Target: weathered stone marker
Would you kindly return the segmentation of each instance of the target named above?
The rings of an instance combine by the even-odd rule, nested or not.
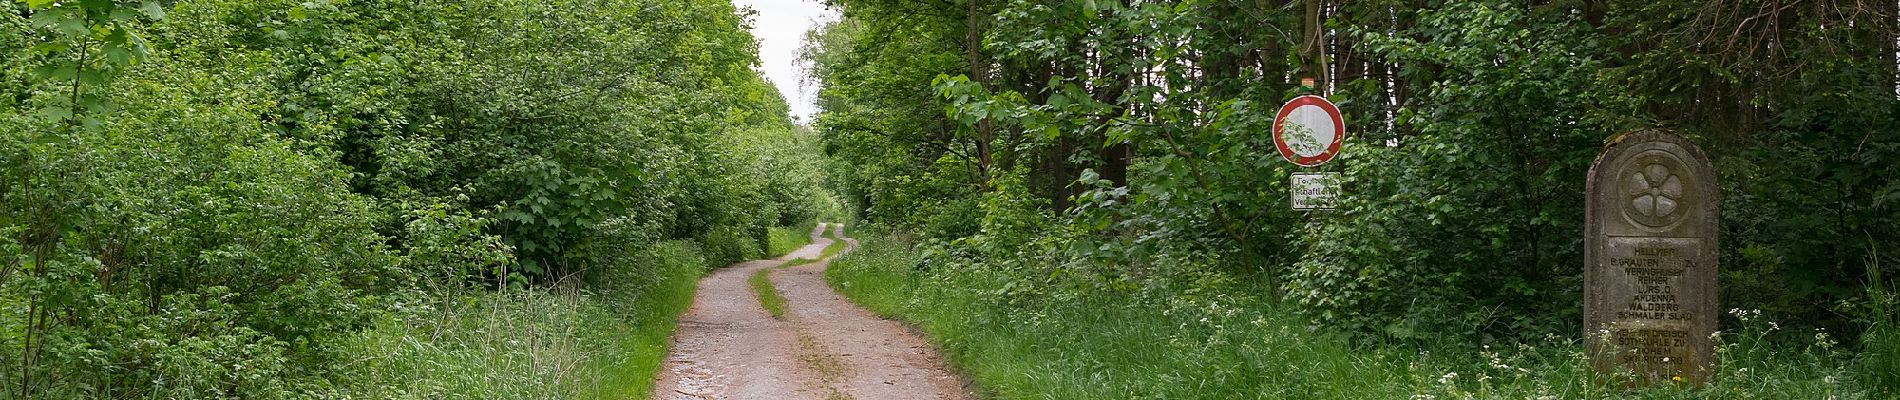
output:
[[[1716,332],[1719,193],[1711,163],[1700,149],[1679,136],[1661,131],[1641,131],[1618,137],[1595,161],[1586,184],[1585,291],[1585,334],[1595,369],[1607,379],[1634,374],[1628,384],[1678,382],[1699,385],[1706,382],[1714,363],[1712,333]]]

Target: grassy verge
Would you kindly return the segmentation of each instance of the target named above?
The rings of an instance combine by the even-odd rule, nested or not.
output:
[[[1668,387],[1626,391],[1593,383],[1581,341],[1573,337],[1550,337],[1538,343],[1487,346],[1416,348],[1385,344],[1359,344],[1257,299],[1248,284],[1210,285],[1188,292],[1132,290],[1106,294],[1063,289],[1044,273],[1013,273],[992,266],[945,267],[952,270],[918,270],[908,242],[860,233],[861,248],[834,261],[826,279],[848,297],[879,314],[915,324],[991,398],[1348,399],[1554,398],[1581,399],[1877,398],[1850,366],[1852,359],[1822,334],[1780,331],[1759,316],[1744,316],[1741,330],[1722,334],[1716,382],[1701,390]]]
[[[808,222],[800,225],[788,227],[773,227],[768,229],[767,246],[767,258],[773,258],[780,257],[811,243],[812,239],[809,233],[818,226],[816,222]]]
[[[554,289],[512,289],[498,292],[484,289],[427,290],[411,294],[372,328],[339,345],[356,358],[340,362],[346,378],[324,397],[379,399],[394,398],[615,399],[648,397],[679,315],[690,305],[698,278],[714,264],[698,241],[667,241],[641,249],[629,249],[621,268],[584,289],[579,285],[561,285]]]

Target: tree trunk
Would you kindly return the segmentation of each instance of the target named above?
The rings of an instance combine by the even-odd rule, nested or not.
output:
[[[983,15],[981,11],[981,0],[967,0],[967,6],[965,43],[969,78],[983,88],[989,89],[989,63],[982,54],[982,43]],[[986,191],[992,187],[991,177],[992,147],[994,132],[994,125],[990,119],[986,118],[979,121],[975,128],[975,146],[979,186]]]
[[[1098,56],[1096,60],[1097,76],[1106,77],[1110,82],[1095,94],[1095,99],[1100,102],[1119,105],[1119,111],[1127,111],[1130,106],[1127,102],[1123,102],[1121,98],[1130,88],[1140,71],[1119,72],[1116,63],[1124,61],[1128,57],[1137,57],[1134,50],[1128,47],[1133,41],[1131,36],[1118,35],[1107,40],[1107,48],[1098,49]],[[1102,165],[1098,171],[1101,179],[1110,181],[1114,187],[1128,186],[1128,169],[1133,153],[1132,138],[1098,147],[1098,155]],[[1115,124],[1114,116],[1123,112],[1111,112],[1101,116],[1098,120],[1104,143],[1109,135],[1109,128]],[[1123,0],[1124,7],[1130,6],[1129,0]],[[1120,54],[1124,52],[1132,54]]]
[[[1313,88],[1316,93],[1326,93],[1329,89],[1329,77],[1327,72],[1326,51],[1327,41],[1323,25],[1323,0],[1305,0],[1305,42],[1301,49],[1302,55],[1302,78],[1311,77],[1315,79]]]

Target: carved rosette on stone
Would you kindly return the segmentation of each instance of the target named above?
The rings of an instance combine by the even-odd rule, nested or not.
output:
[[[1642,131],[1619,136],[1595,161],[1586,184],[1585,293],[1585,334],[1599,378],[1623,381],[1631,385],[1671,382],[1699,385],[1706,382],[1714,365],[1712,334],[1717,331],[1717,243],[1720,197],[1713,168],[1700,148],[1680,137],[1663,131]]]

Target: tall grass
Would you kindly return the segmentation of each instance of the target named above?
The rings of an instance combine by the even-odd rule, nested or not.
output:
[[[589,291],[577,285],[561,285],[554,289],[512,289],[499,292],[480,289],[414,293],[373,328],[340,345],[356,358],[344,361],[345,379],[325,397],[375,399],[421,398],[442,399],[503,399],[644,398],[650,390],[678,316],[690,304],[697,278],[706,270],[708,262],[696,242],[668,241],[643,249],[628,249],[639,268],[630,267]]]
[[[914,323],[987,394],[994,398],[1339,399],[1442,399],[1465,398],[1530,399],[1588,399],[1869,398],[1869,391],[1844,370],[1852,358],[1821,333],[1784,331],[1758,314],[1736,310],[1746,325],[1723,335],[1716,381],[1703,389],[1667,387],[1628,391],[1595,383],[1580,339],[1553,336],[1534,343],[1480,345],[1451,343],[1423,347],[1355,341],[1260,300],[1258,287],[1243,283],[1173,291],[1083,292],[1036,284],[1041,277],[1009,273],[1000,268],[979,266],[949,270],[919,270],[908,243],[885,236],[861,235],[861,248],[834,261],[825,277],[846,296],[881,315]]]
[[[1880,267],[1879,248],[1870,245],[1870,255],[1867,262],[1869,319],[1872,326],[1861,336],[1862,353],[1858,359],[1857,372],[1878,394],[1900,399],[1900,324],[1900,290],[1893,289]]]

